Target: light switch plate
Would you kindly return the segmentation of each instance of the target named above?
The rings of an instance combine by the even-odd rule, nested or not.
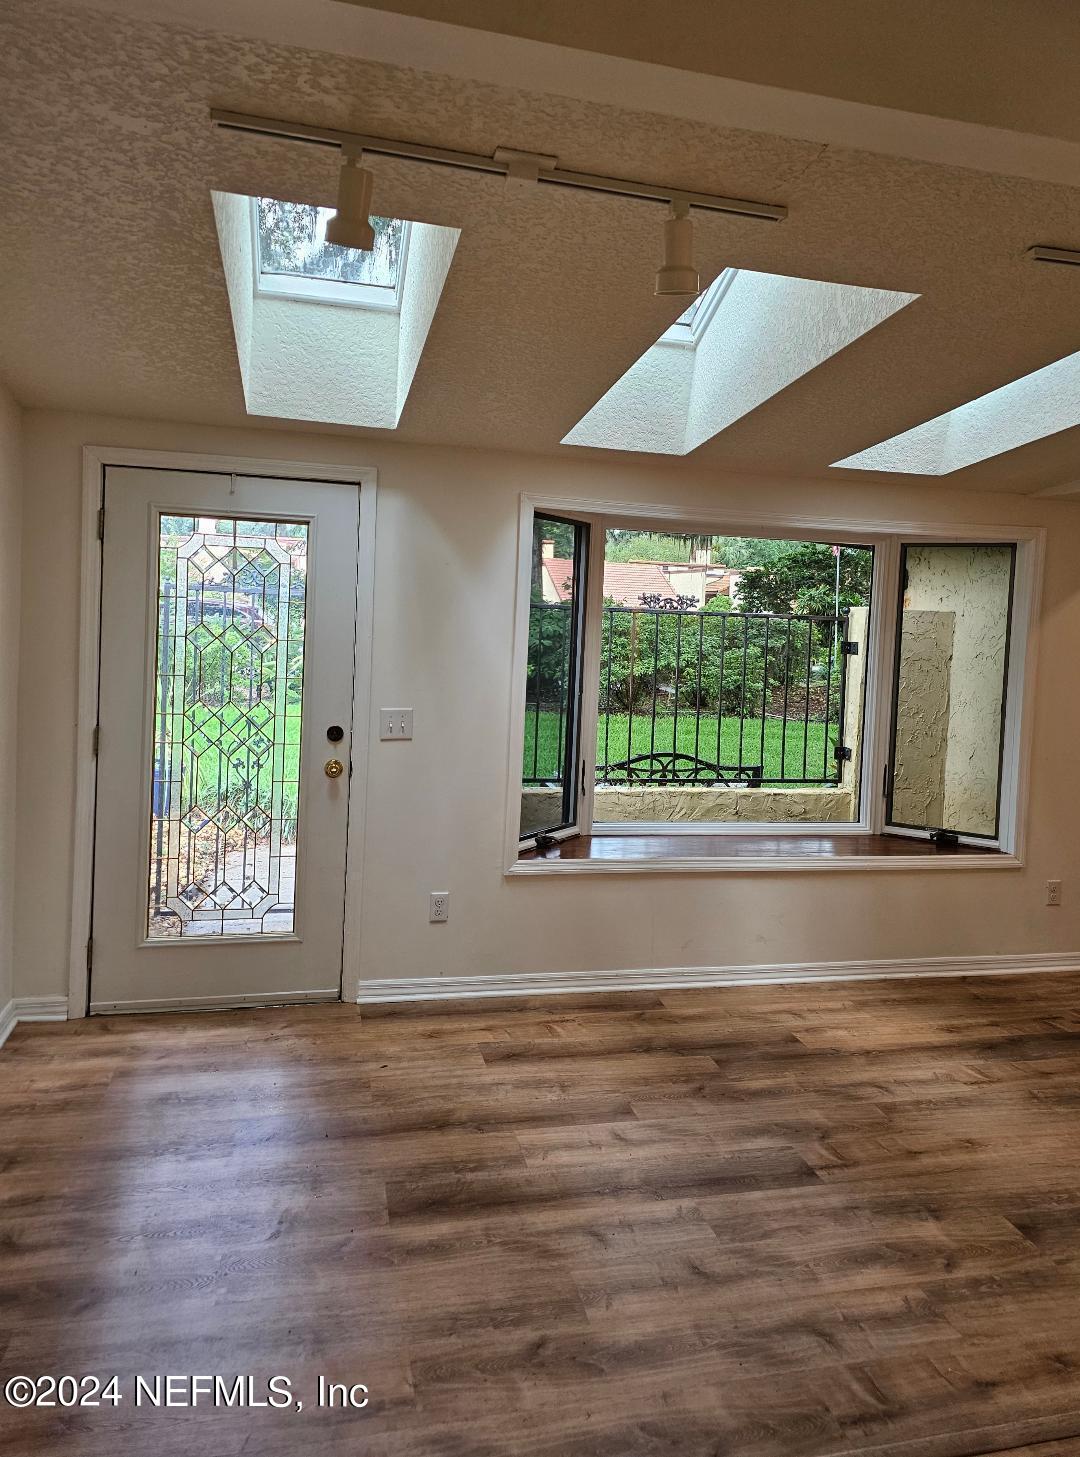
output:
[[[411,740],[413,736],[413,716],[414,712],[412,708],[388,708],[379,710],[380,720],[380,740]]]

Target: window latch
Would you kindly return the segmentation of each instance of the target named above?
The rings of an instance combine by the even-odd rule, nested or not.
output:
[[[931,842],[938,846],[955,846],[959,844],[959,836],[957,832],[944,829],[931,829],[929,832],[929,838]]]

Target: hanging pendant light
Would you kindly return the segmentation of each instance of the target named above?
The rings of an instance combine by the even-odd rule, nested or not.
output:
[[[362,152],[345,152],[343,154],[340,172],[336,213],[327,221],[325,237],[328,243],[343,247],[366,252],[373,251],[375,244],[375,238],[370,219],[374,174],[362,165]]]
[[[700,291],[699,274],[693,264],[693,225],[689,215],[689,203],[672,199],[670,216],[664,221],[663,262],[656,275],[655,296],[696,296]]]

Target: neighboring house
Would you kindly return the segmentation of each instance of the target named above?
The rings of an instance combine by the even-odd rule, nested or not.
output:
[[[640,607],[644,596],[673,597],[681,595],[694,598],[699,605],[719,594],[727,594],[735,602],[740,574],[721,566],[706,566],[696,563],[665,563],[653,561],[606,562],[604,572],[604,598],[622,606]],[[556,602],[569,600],[573,565],[569,559],[554,556],[554,542],[544,541],[542,560],[544,601]]]

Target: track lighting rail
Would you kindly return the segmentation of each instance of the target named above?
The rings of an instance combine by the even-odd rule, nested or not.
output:
[[[506,154],[490,156],[456,151],[417,143],[389,139],[212,108],[209,120],[217,128],[349,150],[506,177],[512,175],[513,163]],[[537,182],[670,205],[675,200],[692,208],[767,221],[781,221],[788,215],[784,206],[722,196],[631,180],[563,169],[555,165],[536,168]]]

